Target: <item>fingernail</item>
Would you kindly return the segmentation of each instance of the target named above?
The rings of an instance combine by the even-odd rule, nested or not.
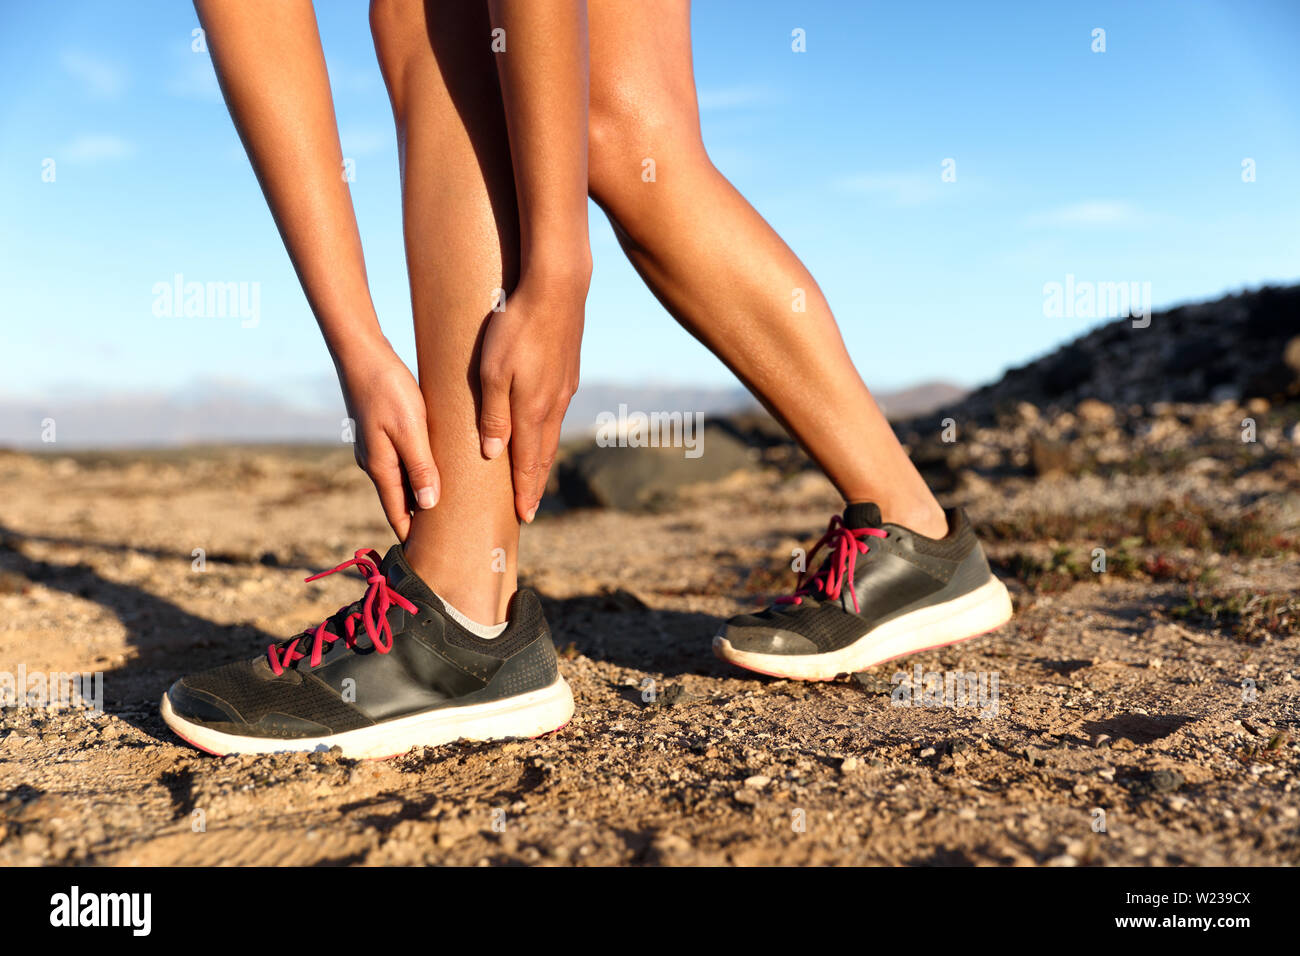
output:
[[[536,514],[537,510],[537,506],[535,504],[529,511],[525,519],[526,523],[532,523]]]
[[[429,509],[435,506],[437,499],[436,495],[432,487],[425,487],[418,490],[416,494],[417,502],[422,509]]]
[[[500,438],[490,437],[483,440],[483,454],[490,460],[494,459],[500,455],[504,449],[504,443]]]

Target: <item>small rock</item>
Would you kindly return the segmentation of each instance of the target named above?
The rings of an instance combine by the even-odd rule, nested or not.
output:
[[[1052,475],[1067,474],[1073,472],[1077,465],[1072,447],[1069,443],[1036,437],[1031,440],[1030,449],[1030,460],[1034,473],[1040,477]]]
[[[665,688],[663,692],[658,696],[657,701],[663,708],[674,708],[688,704],[698,699],[698,696],[690,693],[680,684],[672,684]]]
[[[1255,397],[1248,400],[1245,405],[1246,411],[1252,415],[1257,416],[1262,415],[1268,412],[1270,408],[1270,403],[1266,398],[1260,397]]]
[[[1149,796],[1165,793],[1172,793],[1178,790],[1185,781],[1181,774],[1172,770],[1163,769],[1154,771],[1127,784],[1129,790],[1138,796]]]
[[[866,691],[873,694],[888,695],[892,694],[894,686],[888,679],[868,671],[854,673],[851,678]],[[801,687],[804,685],[796,685]]]
[[[1075,415],[1083,424],[1099,428],[1106,428],[1112,426],[1116,420],[1116,411],[1111,405],[1096,399],[1088,398],[1078,403],[1075,410]]]
[[[651,848],[654,855],[661,859],[682,857],[690,853],[692,849],[691,843],[679,835],[667,832],[661,832],[655,836],[651,843]]]
[[[1155,792],[1175,792],[1185,783],[1183,776],[1176,771],[1168,770],[1154,771],[1150,778],[1150,784]]]
[[[639,510],[648,506],[658,497],[670,496],[689,484],[720,480],[738,472],[752,469],[756,458],[744,443],[711,422],[691,438],[704,453],[690,458],[685,447],[640,447],[636,435],[624,435],[626,447],[603,446],[593,437],[590,446],[567,455],[557,466],[558,494],[569,507],[606,507],[624,510]]]

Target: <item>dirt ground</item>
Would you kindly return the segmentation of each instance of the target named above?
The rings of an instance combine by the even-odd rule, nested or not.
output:
[[[760,470],[690,492],[658,513],[574,512],[545,516],[524,532],[522,566],[543,597],[578,712],[566,729],[537,741],[453,745],[360,764],[326,755],[212,758],[173,738],[156,713],[160,694],[177,675],[257,652],[357,598],[363,585],[345,573],[308,585],[301,578],[391,539],[367,481],[344,451],[230,448],[197,452],[36,457],[0,452],[0,671],[103,673],[104,712],[15,706],[0,712],[0,864],[974,864],[1069,865],[1296,864],[1300,859],[1296,729],[1300,688],[1293,604],[1300,563],[1293,547],[1183,548],[1132,540],[1111,573],[1078,570],[1097,540],[1040,530],[1106,504],[1141,525],[1157,497],[1196,503],[1195,514],[1240,515],[1264,500],[1294,509],[1300,479],[1282,464],[1233,482],[1120,474],[970,482],[959,490],[1017,600],[1017,618],[994,634],[826,684],[803,684],[746,674],[712,658],[709,641],[719,619],[790,587],[790,552],[818,536],[838,499],[821,476]],[[894,674],[971,672],[997,682],[996,706],[933,706],[900,698]],[[1082,558],[1061,558],[1063,540]]]

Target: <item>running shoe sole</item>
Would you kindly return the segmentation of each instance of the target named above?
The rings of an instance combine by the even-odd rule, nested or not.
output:
[[[1005,586],[994,578],[979,587],[945,603],[923,607],[885,622],[869,630],[851,644],[837,650],[820,654],[769,654],[738,650],[720,633],[714,637],[713,648],[716,656],[740,667],[771,676],[802,680],[832,680],[840,675],[859,672],[881,663],[913,653],[971,639],[993,630],[1010,621],[1013,606]]]
[[[562,728],[575,713],[571,688],[561,676],[554,683],[542,689],[479,704],[451,706],[393,719],[371,726],[316,738],[266,738],[225,733],[185,719],[174,712],[165,694],[160,707],[165,722],[177,735],[195,747],[216,755],[330,751],[334,747],[341,748],[343,756],[358,759],[398,756],[417,746],[436,746],[460,739],[479,741],[538,737]]]

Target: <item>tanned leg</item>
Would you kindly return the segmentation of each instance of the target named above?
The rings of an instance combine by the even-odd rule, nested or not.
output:
[[[509,147],[497,71],[490,49],[491,28],[485,3],[408,0],[374,0],[370,20],[380,64],[393,105],[401,162],[405,241],[415,325],[419,380],[426,401],[432,454],[441,474],[441,498],[434,509],[416,513],[404,549],[413,567],[438,594],[472,619],[485,623],[503,622],[509,598],[516,588],[517,523],[509,455],[489,461],[481,454],[478,428],[479,348],[484,327],[492,311],[494,290],[511,288],[518,274],[518,220]]]
[[[941,509],[894,434],[849,357],[830,308],[812,276],[769,225],[712,165],[701,139],[692,65],[689,0],[602,0],[589,6],[590,55],[590,193],[607,213],[630,260],[664,306],[689,331],[720,357],[789,430],[831,479],[847,501],[876,501],[886,519],[930,536],[942,537],[948,528]],[[642,181],[643,161],[655,160],[655,182]],[[805,312],[794,311],[795,290],[802,290]]]

